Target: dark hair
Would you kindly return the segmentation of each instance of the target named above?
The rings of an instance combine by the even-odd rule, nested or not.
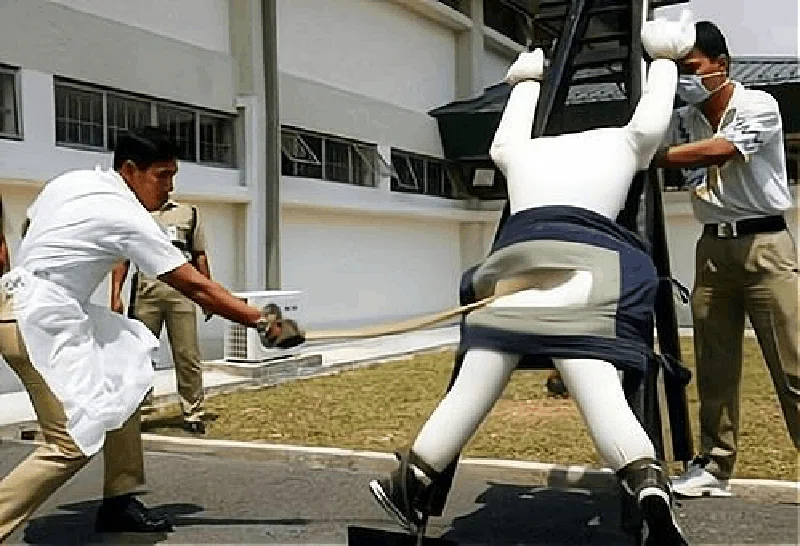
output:
[[[131,161],[140,169],[147,169],[155,162],[176,160],[179,153],[179,147],[170,136],[169,132],[159,127],[148,126],[125,132],[119,136],[114,151],[113,168],[118,171],[126,161]]]
[[[696,36],[695,47],[710,59],[716,59],[723,55],[729,59],[730,57],[727,45],[726,40],[720,29],[713,23],[709,21],[700,21],[695,24],[696,32]]]

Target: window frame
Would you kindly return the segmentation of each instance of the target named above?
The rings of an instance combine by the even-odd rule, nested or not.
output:
[[[237,134],[237,115],[156,98],[127,91],[90,84],[54,75],[53,81],[54,101],[55,106],[57,88],[62,87],[102,95],[102,105],[103,145],[99,146],[55,140],[56,146],[87,151],[104,152],[112,152],[109,143],[108,133],[109,129],[108,106],[110,95],[123,99],[147,103],[150,109],[149,125],[158,125],[158,111],[160,107],[189,112],[193,115],[194,160],[181,159],[179,160],[204,166],[232,169],[239,169]],[[201,160],[200,121],[201,117],[221,119],[226,120],[230,125],[231,143],[231,163]]]
[[[282,161],[289,161],[292,167],[290,173],[284,172],[283,164],[281,168],[281,176],[286,176],[306,178],[360,187],[375,188],[379,187],[380,177],[390,168],[380,154],[376,145],[340,136],[321,133],[292,126],[282,125],[280,131]],[[328,142],[346,146],[347,154],[347,181],[333,178],[329,171],[332,167],[329,160]],[[289,138],[293,142],[297,142],[310,154],[310,158],[300,158],[288,148]],[[298,165],[306,165],[319,167],[319,175],[298,174]],[[320,150],[319,154],[314,150],[312,145],[305,140],[308,138],[318,139],[320,143]],[[363,177],[357,173],[361,164],[366,167],[368,173]]]
[[[400,193],[410,193],[445,199],[461,199],[461,194],[453,168],[453,164],[445,159],[437,158],[393,148],[391,153],[393,170],[395,159],[404,159],[407,168],[414,178],[417,187],[413,188],[402,185],[398,173],[394,171],[391,176],[390,190]],[[442,192],[431,192],[429,185],[429,168],[431,164],[439,165],[440,169],[440,177],[439,184],[442,189]],[[421,180],[412,165],[412,159],[423,161],[423,171]],[[450,191],[447,191],[449,185]]]
[[[5,74],[11,76],[13,83],[13,90],[14,98],[13,102],[14,112],[14,123],[16,127],[16,133],[0,132],[0,139],[13,140],[24,140],[24,132],[22,110],[21,71],[18,67],[16,67],[0,64],[0,74]]]

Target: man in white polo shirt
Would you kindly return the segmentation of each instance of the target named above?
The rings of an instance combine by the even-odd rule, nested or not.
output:
[[[676,110],[667,137],[670,146],[661,149],[654,160],[657,167],[681,168],[689,185],[694,215],[705,226],[696,247],[696,270],[692,304],[700,415],[701,451],[686,473],[673,483],[676,494],[687,496],[730,496],[728,480],[732,475],[737,453],[742,352],[745,314],[754,328],[775,386],[792,441],[800,449],[800,392],[798,346],[798,263],[795,243],[783,215],[793,204],[787,181],[781,117],[777,101],[766,92],[748,89],[729,79],[729,54],[724,36],[712,22],[697,22],[695,48],[682,60],[678,94],[689,105]]]

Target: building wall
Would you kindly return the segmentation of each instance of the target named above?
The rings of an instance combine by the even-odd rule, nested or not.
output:
[[[83,9],[94,8],[92,13],[68,7],[73,2],[65,0],[59,3],[46,0],[4,0],[0,21],[0,60],[5,63],[47,73],[223,111],[233,112],[235,103],[232,82],[234,63],[232,57],[223,50],[208,49],[209,44],[221,47],[216,25],[227,24],[227,14],[201,8],[215,6],[222,1],[201,0],[198,4],[199,13],[187,8],[195,3],[188,0],[167,2],[145,1],[153,9],[141,10],[136,27],[120,20],[142,2],[131,3],[124,0],[85,0],[75,5]],[[166,22],[170,19],[160,15],[173,13],[168,7],[174,6],[186,11],[196,29],[187,36],[161,24],[154,32],[140,27],[157,21]],[[196,45],[193,36],[206,34],[212,37],[204,41],[203,47]]]
[[[442,310],[457,304],[459,274],[479,256],[484,255],[499,214],[495,211],[471,210],[471,204],[435,197],[391,192],[388,176],[373,189],[284,175],[281,182],[281,258],[282,288],[303,290],[309,328],[360,325]],[[437,124],[427,111],[456,99],[458,29],[425,16],[400,1],[339,0],[329,4],[311,0],[279,0],[277,4],[281,124],[377,144],[386,159],[394,148],[438,158],[443,157]]]
[[[509,58],[508,54],[497,52],[490,48],[486,48],[484,54],[484,64],[483,75],[484,87],[490,87],[503,81],[509,68],[515,58]]]
[[[390,1],[354,0],[338,0],[334,3],[321,3],[317,0],[277,0],[279,69],[284,72],[415,111],[424,111],[453,100],[455,81],[455,37],[452,31]]]

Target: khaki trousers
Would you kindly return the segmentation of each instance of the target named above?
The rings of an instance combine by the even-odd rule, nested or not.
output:
[[[705,234],[699,239],[696,249],[696,274],[692,302],[698,392],[700,404],[700,432],[701,454],[712,459],[707,470],[722,480],[732,475],[736,459],[740,416],[740,389],[743,359],[743,338],[746,314],[754,329],[781,405],[787,428],[794,445],[800,449],[800,370],[798,304],[800,285],[796,247],[790,232],[756,234],[733,239],[721,239]]]
[[[17,326],[15,322],[3,321],[0,325],[0,352],[18,376],[26,389],[32,402],[45,443],[36,449],[0,482],[0,541],[4,540],[40,506],[51,495],[92,459],[85,456],[74,443],[66,429],[66,418],[63,407],[30,362]],[[143,451],[140,430],[140,415],[138,410],[121,428],[107,433],[103,449],[104,459],[104,497],[108,498],[133,492],[138,487],[144,484]]]
[[[162,325],[166,325],[167,334],[170,342],[175,369],[177,387],[185,421],[197,421],[202,417],[204,396],[197,329],[196,304],[165,283],[157,280],[143,279],[137,274],[136,292],[130,310],[130,316],[142,322],[156,337],[160,337]],[[152,392],[145,400],[146,405],[152,404]]]

